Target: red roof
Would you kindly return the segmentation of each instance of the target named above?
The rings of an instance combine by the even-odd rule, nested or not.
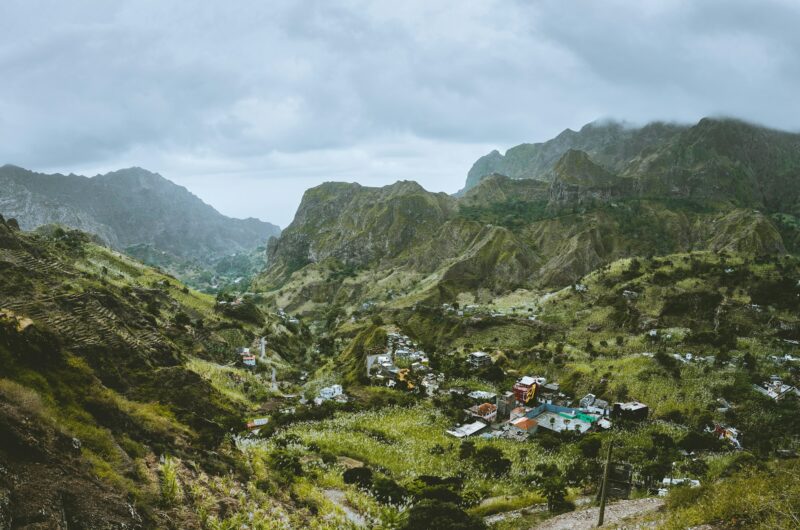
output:
[[[536,420],[529,418],[525,417],[521,417],[513,421],[512,424],[517,428],[522,430],[527,431],[534,429],[539,424]]]
[[[483,403],[477,407],[477,412],[482,415],[485,416],[495,412],[497,410],[497,406],[493,404],[489,403]]]

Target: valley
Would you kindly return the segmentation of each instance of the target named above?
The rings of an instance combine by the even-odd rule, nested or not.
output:
[[[329,182],[307,190],[291,224],[266,242],[261,226],[227,258],[229,246],[207,247],[216,258],[177,273],[160,249],[181,249],[171,238],[152,248],[108,241],[90,225],[72,227],[64,216],[32,231],[4,213],[0,230],[0,527],[232,528],[563,528],[596,516],[607,454],[614,465],[608,521],[628,527],[740,527],[790,528],[798,518],[800,491],[800,256],[798,246],[800,136],[729,120],[704,119],[692,126],[591,124],[541,144],[527,144],[479,159],[458,195],[431,192],[409,180],[382,187]],[[212,289],[214,270],[232,281]]]

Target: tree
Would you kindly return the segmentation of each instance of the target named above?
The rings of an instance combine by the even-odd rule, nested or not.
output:
[[[534,474],[530,477],[530,481],[547,500],[548,511],[554,513],[565,511],[569,506],[566,500],[567,488],[566,480],[557,466],[550,464],[540,464],[536,466]]]
[[[718,438],[711,434],[706,432],[688,431],[678,443],[678,445],[681,449],[690,452],[714,450],[718,449],[723,445]]]
[[[459,458],[463,460],[469,458],[473,456],[475,452],[475,444],[470,440],[463,440],[459,448]]]
[[[401,504],[408,495],[408,491],[392,479],[379,477],[373,481],[372,492],[376,499],[381,502],[387,504]]]
[[[407,522],[403,528],[407,530],[427,530],[431,529],[444,530],[482,530],[487,528],[481,519],[469,515],[455,504],[436,500],[425,499],[417,503],[411,508]]]
[[[578,445],[584,457],[591,458],[596,458],[598,455],[602,444],[601,439],[598,435],[591,434],[581,439]]]
[[[507,474],[510,470],[512,462],[505,457],[504,453],[498,448],[491,446],[484,446],[476,451],[474,458],[480,467],[486,472],[494,476],[501,476]]]
[[[345,470],[343,474],[343,479],[346,484],[354,484],[361,488],[370,488],[373,483],[373,473],[368,467],[356,467]]]

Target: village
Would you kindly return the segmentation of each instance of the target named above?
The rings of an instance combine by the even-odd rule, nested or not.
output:
[[[366,361],[366,368],[367,376],[372,384],[413,391],[422,391],[429,396],[435,395],[439,390],[444,380],[444,375],[430,369],[428,356],[425,352],[417,349],[417,345],[409,337],[396,332],[389,332],[387,336],[386,350],[382,354],[368,355]]]
[[[470,420],[447,431],[452,436],[459,438],[478,436],[485,438],[505,438],[522,441],[533,435],[540,428],[555,432],[571,431],[581,434],[611,427],[613,418],[628,421],[642,421],[648,417],[648,406],[637,402],[615,403],[611,405],[591,394],[585,395],[575,407],[572,399],[562,393],[557,382],[548,382],[545,377],[527,376],[519,378],[512,388],[500,394],[482,390],[463,388],[451,388],[443,390],[445,375],[430,368],[428,355],[418,348],[416,343],[407,336],[396,332],[387,334],[386,349],[383,353],[367,356],[366,363],[367,374],[372,384],[419,392],[431,397],[443,392],[462,396],[473,404],[463,411]],[[468,353],[465,362],[474,371],[491,366],[493,362],[490,354],[482,351]]]
[[[464,389],[453,389],[449,391],[461,393],[475,403],[465,411],[472,421],[458,425],[446,432],[457,439],[478,436],[486,439],[501,438],[524,441],[541,429],[559,433],[567,431],[582,434],[612,427],[612,418],[624,421],[638,422],[647,419],[649,410],[646,404],[635,402],[615,403],[611,405],[591,394],[586,394],[575,407],[572,400],[561,392],[558,382],[548,382],[546,378],[538,376],[523,376],[517,380],[511,389],[500,394],[482,391],[468,391]],[[473,352],[470,356],[470,361],[476,364],[485,363],[489,356],[484,352]]]
[[[469,404],[463,409],[463,420],[445,432],[456,439],[479,437],[485,439],[507,439],[521,442],[535,436],[540,430],[555,433],[569,432],[579,435],[610,429],[615,421],[641,422],[649,418],[649,406],[637,401],[610,403],[590,393],[579,399],[563,394],[558,383],[542,376],[530,375],[520,376],[509,389],[500,392],[446,385],[446,375],[431,368],[429,357],[410,337],[396,331],[389,331],[384,352],[365,356],[366,374],[371,384],[405,391],[425,397],[444,396],[458,396],[461,402]],[[320,406],[327,402],[341,405],[350,401],[341,384],[331,384],[320,388],[313,398],[306,398],[301,394],[281,395],[303,406]],[[777,401],[790,393],[800,395],[798,388],[783,383],[777,375],[760,385],[753,385],[755,390]],[[266,342],[263,337],[259,343],[259,355],[254,354],[248,346],[236,349],[238,365],[247,370],[255,370],[258,360],[265,361]],[[477,372],[493,365],[492,355],[483,351],[472,351],[462,360],[469,370]],[[707,431],[728,442],[736,449],[741,449],[738,429],[715,422]],[[247,429],[255,436],[269,421],[269,417],[257,417],[246,422]],[[706,359],[686,354],[673,354],[677,361],[692,362]],[[295,406],[285,406],[278,410],[288,415],[297,411]],[[299,320],[281,311],[278,315],[286,322]],[[730,406],[723,398],[717,411],[724,413]],[[279,386],[272,369],[272,389],[277,391]],[[307,376],[304,372],[299,382],[305,383]]]
[[[580,397],[567,395],[558,383],[538,374],[519,375],[509,384],[509,374],[494,364],[496,355],[485,351],[454,351],[447,354],[461,367],[460,374],[473,374],[466,378],[455,378],[433,368],[428,354],[411,338],[396,328],[389,328],[381,351],[366,355],[364,361],[365,376],[370,385],[406,392],[415,396],[458,405],[457,412],[459,417],[443,433],[461,442],[471,438],[509,440],[520,443],[546,435],[565,435],[582,437],[588,434],[610,430],[615,423],[626,425],[641,423],[649,419],[650,409],[647,404],[634,400],[610,402],[590,393]],[[336,407],[353,402],[340,381],[328,378],[311,382],[308,372],[302,372],[295,383],[278,382],[273,367],[271,386],[280,404],[259,408],[263,415],[246,420],[247,436],[258,437],[261,430],[273,421],[276,413],[288,416],[307,414],[319,407]],[[261,337],[255,353],[249,346],[236,349],[236,365],[255,374],[267,383],[269,375],[261,363],[267,364],[266,341]],[[777,402],[790,394],[800,396],[800,391],[775,374],[761,384],[753,384],[753,390]],[[703,430],[736,451],[743,450],[740,431],[735,427],[714,421]],[[445,312],[465,317],[490,317],[519,316],[516,307],[512,314],[486,313],[477,306],[456,306],[442,307]],[[712,365],[715,358],[686,352],[666,354],[680,364]],[[666,495],[670,488],[680,485],[698,487],[698,480],[670,475],[659,484],[658,495]],[[495,370],[504,377],[506,387],[480,382],[488,370]],[[300,325],[300,320],[279,309],[277,315],[286,326]],[[724,399],[719,397],[717,412],[724,415],[732,406]],[[797,359],[788,355],[771,359],[775,364],[790,363]],[[522,308],[521,315],[530,320],[537,319],[533,311]],[[656,330],[651,330],[648,335],[652,339],[665,339]],[[645,352],[641,356],[654,358],[655,353]],[[298,392],[298,386],[307,390]]]

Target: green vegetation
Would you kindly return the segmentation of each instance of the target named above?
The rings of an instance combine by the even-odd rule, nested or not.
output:
[[[165,456],[159,466],[160,478],[160,489],[161,499],[164,505],[169,507],[174,506],[182,500],[183,494],[182,489],[177,474],[177,466],[173,458],[169,456]]]
[[[214,297],[194,291],[169,274],[105,248],[83,233],[56,226],[24,234],[12,223],[0,222],[0,424],[8,433],[0,450],[0,463],[15,476],[31,477],[41,463],[64,471],[41,479],[42,491],[58,500],[62,476],[75,477],[74,489],[90,488],[104,510],[79,505],[77,512],[130,523],[130,503],[146,526],[160,527],[241,528],[484,528],[497,515],[493,528],[524,527],[595,498],[606,448],[613,442],[615,460],[631,466],[635,497],[654,495],[665,476],[697,479],[701,488],[672,488],[664,512],[648,515],[650,524],[671,528],[710,525],[784,528],[797,526],[798,398],[791,393],[775,401],[752,388],[771,378],[798,386],[797,346],[800,341],[800,261],[797,257],[797,190],[787,184],[800,165],[793,151],[797,139],[733,122],[704,121],[691,128],[657,125],[644,132],[597,125],[569,136],[568,147],[523,146],[481,161],[481,167],[502,166],[521,181],[494,174],[459,198],[430,193],[410,181],[379,188],[331,182],[307,191],[295,222],[269,249],[270,267],[246,287],[262,256],[240,253],[218,260],[215,271],[181,270],[216,292]],[[615,418],[608,431],[553,433],[543,426],[527,441],[479,436],[462,441],[445,432],[470,418],[464,411],[474,404],[460,388],[504,393],[523,374],[559,382],[563,400],[574,402],[589,392],[608,402],[639,400],[649,405],[649,419],[638,423]],[[426,354],[439,392],[426,393],[421,365],[397,378],[392,389],[366,373],[367,357],[385,353],[390,332],[406,333]],[[254,347],[262,336],[267,340],[266,358],[253,370],[242,368],[235,347]],[[134,252],[174,273],[172,258],[144,245]],[[324,386],[343,384],[346,397],[312,404]],[[475,349],[490,353],[491,365],[474,370],[465,361]],[[739,430],[735,443],[718,436],[726,425]],[[53,501],[47,509],[60,514],[62,500]]]
[[[775,461],[759,467],[748,467],[731,473],[697,491],[686,488],[675,488],[668,498],[669,515],[663,527],[667,529],[680,529],[699,526],[704,524],[717,525],[733,525],[749,528],[794,528],[800,520],[800,462],[795,459],[788,461]]]

